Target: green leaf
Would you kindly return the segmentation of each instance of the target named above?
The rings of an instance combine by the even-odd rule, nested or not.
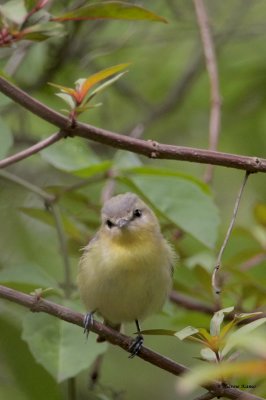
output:
[[[183,179],[188,180],[199,186],[203,192],[211,196],[211,192],[209,187],[206,183],[191,175],[189,175],[185,173],[173,170],[166,168],[159,168],[147,166],[135,166],[134,164],[134,166],[128,169],[128,170],[131,174],[146,175],[158,176],[163,177],[167,176],[179,178]]]
[[[61,24],[53,22],[46,22],[39,24],[35,24],[31,26],[24,29],[23,29],[22,33],[22,37],[24,40],[41,41],[46,40],[52,37],[60,37],[64,35],[65,33],[64,28]]]
[[[208,342],[210,342],[212,338],[212,337],[208,331],[204,328],[198,328],[198,331],[200,335],[201,336]]]
[[[203,190],[201,185],[186,177],[182,176],[175,176],[162,169],[160,175],[152,173],[143,173],[141,168],[134,168],[135,172],[140,172],[137,174],[130,174],[130,179],[123,181],[134,190],[138,192],[145,198],[162,214],[169,220],[180,228],[194,237],[205,245],[210,247],[214,246],[217,237],[219,220],[218,211],[211,197]]]
[[[27,343],[31,352],[38,363],[42,365],[54,378],[57,382],[61,382],[69,378],[74,377],[80,372],[89,368],[95,360],[95,358],[106,350],[108,344],[99,345],[95,340],[95,335],[90,334],[87,341],[85,339],[82,328],[46,314],[29,313],[23,321],[23,330],[22,337]],[[74,308],[74,303],[67,302],[63,305]]]
[[[23,0],[12,0],[7,2],[3,5],[0,5],[0,13],[5,19],[14,23],[18,25],[22,24],[27,14],[27,11],[25,7],[24,2]]]
[[[80,114],[88,110],[100,107],[104,103],[95,103],[97,104],[92,104],[76,107],[75,110],[78,114]]]
[[[72,96],[66,93],[55,93],[55,95],[62,99],[70,108],[71,110],[75,109],[76,105],[74,101]]]
[[[209,348],[202,348],[200,352],[203,359],[207,361],[211,361],[212,362],[217,361],[215,353]]]
[[[75,137],[75,140],[67,139],[67,140],[58,142],[48,148],[44,149],[41,153],[42,157],[48,162],[55,167],[61,170],[68,172],[72,172],[91,167],[96,166],[101,163],[99,159],[86,143],[81,139]]]
[[[265,332],[261,333],[256,333],[252,332],[247,334],[238,336],[233,336],[229,338],[228,343],[228,348],[230,345],[231,349],[235,347],[238,349],[240,348],[244,349],[249,353],[251,353],[256,356],[260,358],[266,358]],[[223,351],[222,354],[224,355]]]
[[[124,64],[120,64],[110,67],[109,67],[94,74],[85,79],[79,79],[76,83],[76,90],[78,93],[79,100],[83,102],[85,101],[86,103],[87,94],[90,89],[98,83],[128,67],[131,64],[127,63],[122,63]],[[89,96],[88,100],[93,97],[94,96]],[[98,92],[94,90],[95,95]],[[111,79],[111,82],[109,81],[111,85],[112,81]],[[119,74],[120,78],[121,74]]]
[[[244,313],[236,314],[235,317],[236,320],[239,321],[241,320],[242,321],[246,319],[252,318],[257,316],[263,313],[261,312],[255,312],[251,313]]]
[[[178,339],[183,340],[199,332],[199,330],[198,329],[191,326],[189,326],[177,332],[176,331],[175,335]]]
[[[138,155],[134,153],[129,152],[122,150],[118,150],[115,155],[113,159],[114,168],[120,171],[125,171],[123,170],[131,169],[134,167],[139,167],[143,164],[142,163]]]
[[[237,321],[234,317],[234,319],[225,325],[221,330],[219,339],[222,340],[236,324],[237,322]]]
[[[13,137],[8,125],[0,118],[0,158],[4,158],[8,153],[13,144]]]
[[[83,178],[88,178],[99,173],[102,173],[107,171],[111,168],[112,164],[112,162],[110,161],[104,161],[97,164],[95,164],[89,167],[80,169],[71,172],[74,174],[74,175]]]
[[[53,18],[54,20],[61,21],[69,20],[108,19],[142,20],[153,21],[168,23],[166,19],[142,7],[128,3],[120,1],[108,1],[100,3],[95,3],[79,8],[75,10]]]
[[[234,307],[229,307],[220,310],[214,313],[214,315],[211,320],[210,325],[210,334],[213,336],[219,336],[220,332],[220,328],[222,323],[224,319],[224,314],[232,312],[234,309]]]
[[[232,349],[233,348],[238,345],[238,341],[241,341],[242,337],[246,336],[265,323],[266,323],[266,318],[262,318],[251,322],[250,323],[243,326],[236,331],[231,334],[227,340],[224,348],[222,352],[223,357],[227,355]]]
[[[26,264],[19,264],[7,267],[1,270],[0,271],[0,282],[3,284],[10,284],[13,286],[24,284],[35,287],[50,288],[50,287],[57,288],[57,283],[55,279],[45,272],[47,271],[35,264],[28,263]]]
[[[50,226],[55,227],[55,223],[53,215],[48,211],[42,209],[21,207],[20,210],[21,211],[26,215],[34,219],[42,222]],[[79,229],[77,227],[69,218],[64,215],[62,215],[62,221],[64,230],[69,236],[75,240],[79,241],[82,240],[83,236]]]
[[[104,90],[115,82],[123,76],[128,71],[125,71],[121,73],[108,80],[102,84],[98,86],[95,90],[92,91],[87,99],[85,99],[85,103],[89,102],[93,97]]]
[[[185,262],[187,267],[191,269],[193,269],[198,266],[203,267],[205,270],[209,272],[213,271],[213,267],[215,264],[216,258],[215,260],[214,254],[213,254],[208,251],[204,251],[194,254],[190,257],[186,258]]]

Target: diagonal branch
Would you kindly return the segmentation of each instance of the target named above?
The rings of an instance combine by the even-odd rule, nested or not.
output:
[[[126,150],[152,158],[157,159],[165,159],[180,160],[199,163],[216,165],[245,170],[251,172],[266,172],[266,159],[261,159],[257,157],[249,157],[238,155],[194,148],[162,144],[152,141],[147,141],[122,135],[86,124],[77,122],[75,127],[71,128],[68,118],[56,112],[13,85],[2,77],[0,77],[0,90],[9,97],[30,111],[38,116],[63,130],[67,136],[78,136],[117,148]]]
[[[240,189],[236,199],[232,218],[229,226],[223,243],[221,247],[217,258],[216,265],[213,272],[212,277],[212,287],[216,295],[220,294],[221,290],[220,286],[218,282],[218,274],[221,268],[222,257],[233,229],[237,215],[239,207],[243,192],[249,176],[249,172],[246,172]]]
[[[83,327],[83,315],[79,313],[75,312],[70,309],[49,301],[8,288],[4,286],[0,285],[0,297],[16,303],[28,308],[34,312],[44,312],[68,322]],[[145,347],[141,347],[138,357],[174,375],[178,376],[189,371],[190,370],[186,367]],[[133,339],[110,328],[94,320],[91,331],[105,337],[111,343],[120,347],[128,352],[133,341]],[[207,384],[202,386],[217,396],[222,396],[230,399],[253,400],[263,400],[259,397],[239,390],[234,388],[226,387],[217,382]]]
[[[50,146],[63,138],[65,134],[62,130],[53,134],[47,138],[31,146],[26,149],[19,152],[4,159],[0,160],[0,168],[3,168],[29,157],[34,154],[39,152],[45,148]]]

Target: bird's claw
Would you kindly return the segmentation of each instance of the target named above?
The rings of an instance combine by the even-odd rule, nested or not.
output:
[[[138,335],[132,343],[129,348],[130,353],[129,358],[134,358],[139,352],[144,342],[143,336],[142,335]]]
[[[84,334],[86,334],[86,337],[87,339],[91,328],[93,324],[94,319],[93,318],[93,312],[90,312],[86,314],[84,318]]]

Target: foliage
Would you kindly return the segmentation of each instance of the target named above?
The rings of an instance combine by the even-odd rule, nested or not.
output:
[[[204,346],[201,350],[201,360],[214,364],[209,366],[193,370],[184,377],[180,382],[179,387],[182,393],[188,392],[196,388],[198,384],[208,383],[213,379],[222,381],[226,378],[232,378],[237,377],[238,383],[243,377],[254,377],[258,379],[264,376],[266,372],[265,353],[261,347],[264,341],[262,332],[256,336],[252,332],[266,322],[266,318],[262,318],[248,323],[244,326],[240,327],[236,330],[234,329],[238,323],[247,319],[258,316],[261,312],[234,314],[233,319],[222,327],[225,314],[233,312],[234,307],[229,307],[224,309],[217,311],[211,319],[209,332],[204,328],[196,328],[189,326],[173,334],[181,340],[187,339],[199,343]],[[240,351],[234,351],[242,348],[256,356],[261,357],[261,360],[255,359],[239,361],[235,361],[240,355]],[[258,344],[261,350],[258,353]]]
[[[102,91],[121,77],[125,72],[117,74],[120,71],[126,68],[130,64],[120,64],[106,69],[99,72],[85,79],[79,79],[75,84],[75,89],[70,88],[62,86],[57,84],[51,83],[49,84],[60,90],[61,93],[56,93],[57,96],[61,98],[67,104],[70,109],[70,118],[73,125],[75,122],[75,120],[78,115],[87,110],[98,106],[102,104],[98,104],[92,105],[88,104],[98,93]],[[104,82],[89,93],[90,90],[97,84],[104,80]],[[116,75],[110,79],[107,80],[105,79],[113,75]]]
[[[23,1],[23,0],[11,0],[4,5],[0,6],[0,12],[1,18],[0,25],[2,29],[0,37],[1,37],[0,46],[9,46],[16,41],[25,40],[40,41],[63,34],[63,26],[55,21],[70,21],[98,19],[115,19],[138,20],[146,20],[166,22],[165,19],[141,7],[118,1],[109,1],[98,3],[88,5],[84,7],[79,7],[71,11],[58,16],[54,16],[48,13],[44,8],[50,0]]]
[[[77,119],[103,128],[154,141],[206,148],[209,110],[209,89],[201,56],[197,53],[200,46],[192,1],[142,2],[143,7],[131,2],[86,2],[64,1],[11,0],[0,5],[1,25],[1,74],[53,109],[60,109],[59,101],[47,83],[52,82],[67,105],[70,122],[74,124]],[[1,229],[0,283],[37,296],[41,296],[83,312],[84,308],[79,302],[75,282],[80,251],[94,235],[99,225],[99,214],[102,201],[112,193],[135,191],[151,205],[159,218],[164,235],[168,238],[180,256],[174,272],[174,289],[199,305],[214,306],[211,278],[217,254],[229,223],[242,173],[228,169],[216,168],[213,186],[203,183],[203,166],[163,160],[146,160],[140,156],[76,138],[68,137],[11,167],[9,176],[0,170],[0,207]],[[256,385],[254,393],[265,397],[266,387],[260,372],[265,372],[265,318],[251,322],[243,319],[265,310],[266,214],[264,177],[258,174],[250,176],[234,229],[222,261],[222,280],[221,309],[211,319],[197,307],[191,310],[168,303],[161,314],[144,323],[145,344],[191,367],[193,372],[179,383],[183,394],[189,400],[188,388],[194,388],[206,380],[224,378],[231,384]],[[81,329],[46,315],[31,313],[2,300],[0,321],[2,362],[0,396],[17,400],[44,398],[59,399],[67,398],[66,389],[72,378],[76,380],[80,399],[88,398],[87,375],[97,355],[106,354],[99,382],[109,387],[106,391],[100,385],[89,395],[93,398],[176,398],[175,378],[150,368],[135,360],[130,364],[124,354],[104,344],[96,344],[93,333],[86,342]],[[264,26],[265,4],[256,0],[250,3],[205,1],[211,20],[216,41],[223,106],[223,122],[219,142],[219,150],[265,157],[265,72],[265,30]],[[1,96],[0,143],[0,158],[4,158],[25,148],[53,132],[54,128]],[[83,114],[96,95],[103,101],[104,106]],[[200,363],[196,358],[198,352],[193,342],[202,346]],[[232,320],[223,321],[233,312],[231,305],[238,311]],[[162,335],[178,337],[187,340],[188,344],[179,341]],[[130,72],[124,75],[130,64],[119,64],[131,60]],[[163,22],[167,20],[168,24],[147,24],[152,21]],[[128,334],[132,335],[134,327],[126,327]],[[255,373],[246,377],[246,369]],[[127,390],[126,396],[116,392]],[[140,373],[135,381],[136,367]],[[241,349],[242,355],[235,360]]]

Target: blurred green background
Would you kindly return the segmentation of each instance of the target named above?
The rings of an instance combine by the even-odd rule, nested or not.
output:
[[[103,105],[82,115],[79,120],[116,132],[175,145],[208,148],[208,127],[210,108],[210,90],[193,3],[186,0],[144,1],[140,4],[167,18],[169,24],[128,21],[89,21],[64,23],[65,35],[39,43],[17,43],[10,48],[3,48],[0,53],[0,67],[21,89],[58,111],[64,106],[47,81],[71,87],[77,79],[86,77],[100,70],[119,63],[132,62],[128,73],[97,98]],[[69,257],[73,287],[70,306],[83,311],[75,286],[80,248],[85,245],[97,230],[102,199],[111,191],[136,190],[148,200],[160,216],[163,232],[172,243],[181,257],[175,272],[175,290],[212,305],[214,301],[210,281],[216,255],[230,221],[236,196],[245,172],[221,167],[215,167],[213,183],[209,188],[202,182],[206,166],[185,162],[149,159],[77,138],[68,138],[55,146],[7,168],[9,172],[57,196]],[[182,399],[176,391],[177,378],[138,359],[128,360],[126,353],[115,347],[95,344],[94,334],[86,344],[81,328],[69,333],[76,341],[81,360],[74,357],[74,351],[68,353],[62,326],[57,326],[52,318],[42,322],[36,314],[1,299],[0,306],[0,326],[1,332],[0,397],[7,399],[69,399],[69,389],[75,380],[79,399]],[[222,100],[222,117],[218,151],[252,156],[265,157],[266,97],[266,3],[261,0],[233,0],[225,2],[211,0],[205,1],[215,42]],[[65,304],[64,289],[65,272],[53,218],[40,197],[2,175],[0,170],[0,283],[28,293],[37,288],[56,288],[47,298]],[[258,308],[265,309],[266,187],[264,174],[253,174],[249,178],[237,219],[237,224],[224,256],[224,288],[221,299],[224,306],[236,305],[248,312]],[[1,94],[0,145],[1,158],[23,149],[56,131],[55,127],[36,117]],[[169,302],[162,313],[144,321],[142,329],[165,328],[179,330],[188,325],[208,327],[210,316],[186,310]],[[189,367],[198,363],[199,348],[171,337],[146,336],[145,342],[147,346]],[[99,383],[94,391],[89,390],[89,368],[96,353],[105,351]],[[50,3],[50,11],[57,15],[76,1],[63,1]],[[56,347],[51,357],[43,360],[42,353],[49,353],[49,341]],[[242,265],[259,255],[263,256],[246,270]],[[257,395],[266,395],[266,383],[257,389]],[[125,326],[126,333],[132,336],[135,327]],[[41,332],[50,322],[55,331]],[[65,364],[72,364],[73,370],[64,372]],[[157,169],[154,176],[150,168],[142,170],[143,166]],[[35,349],[29,349],[30,342],[35,342]],[[116,178],[110,177],[110,169]]]

